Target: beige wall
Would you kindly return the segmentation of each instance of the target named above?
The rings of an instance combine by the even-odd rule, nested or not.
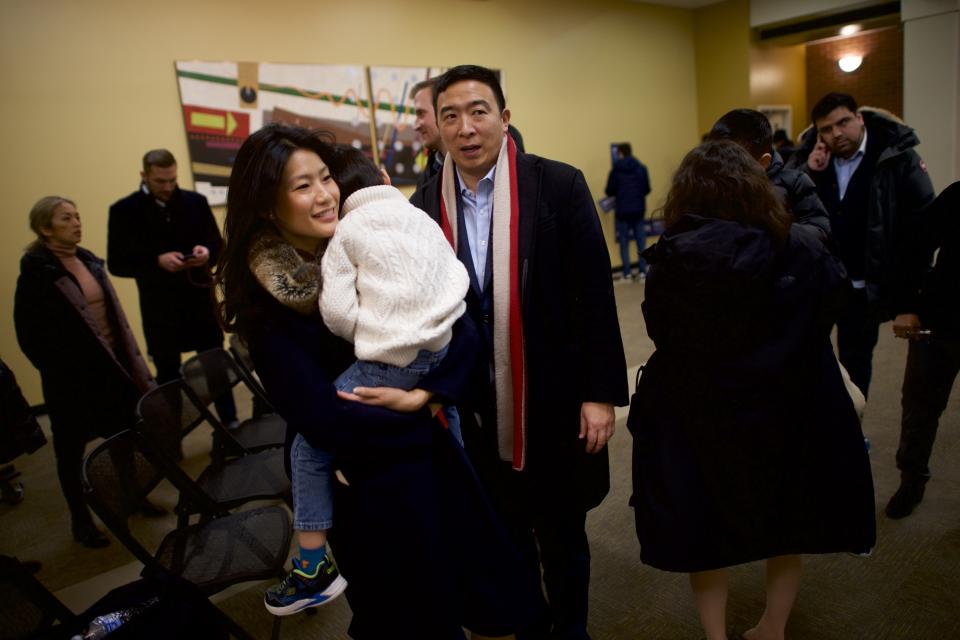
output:
[[[807,125],[805,44],[785,47],[756,45],[750,48],[750,81],[752,106],[765,105],[790,105],[792,109],[792,131],[788,132],[791,138],[796,140],[797,136]]]
[[[698,129],[701,134],[708,132],[718,118],[731,109],[751,106],[750,83],[750,35],[749,16],[750,4],[748,0],[725,0],[727,1],[695,10],[695,40],[697,76]]]
[[[84,245],[101,256],[105,253],[108,204],[137,188],[139,158],[148,147],[168,146],[186,167],[187,154],[173,65],[177,59],[232,60],[345,64],[450,65],[468,62],[503,68],[510,107],[529,151],[577,165],[584,171],[595,196],[601,193],[609,166],[608,142],[628,140],[650,169],[653,185],[650,206],[661,203],[672,169],[698,138],[697,90],[704,84],[695,76],[694,12],[614,0],[578,1],[438,0],[325,2],[288,0],[168,1],[156,3],[97,0],[4,0],[0,5],[0,56],[3,60],[0,117],[5,124],[4,149],[0,163],[6,209],[0,225],[0,300],[5,301],[0,318],[0,355],[14,368],[32,404],[41,401],[37,374],[16,347],[12,321],[12,304],[19,257],[30,238],[26,218],[31,204],[42,195],[57,193],[76,199],[84,221]],[[136,288],[130,279],[114,279],[124,307],[140,333]],[[729,61],[740,61],[746,95],[747,53]],[[723,31],[717,30],[710,42],[720,45]],[[609,234],[612,220],[603,216]],[[188,174],[180,182],[190,187]]]

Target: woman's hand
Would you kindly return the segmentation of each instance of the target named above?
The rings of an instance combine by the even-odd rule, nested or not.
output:
[[[356,387],[352,393],[341,391],[336,392],[340,398],[374,406],[379,406],[399,412],[417,412],[428,403],[433,394],[422,389],[404,390],[391,387]]]

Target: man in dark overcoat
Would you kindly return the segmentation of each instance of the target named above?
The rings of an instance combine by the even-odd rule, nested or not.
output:
[[[583,173],[571,166],[520,152],[507,132],[510,118],[497,77],[483,67],[459,66],[440,77],[435,88],[437,121],[448,153],[442,171],[414,193],[411,202],[436,218],[471,276],[466,309],[481,330],[485,350],[474,371],[471,396],[460,405],[465,446],[497,510],[530,566],[529,575],[539,589],[540,564],[549,602],[537,627],[519,633],[518,638],[586,638],[590,555],[585,530],[585,512],[599,504],[609,490],[609,469],[606,445],[614,430],[614,406],[627,404],[626,366],[613,292],[609,254]]]
[[[158,384],[180,378],[181,353],[222,347],[223,334],[216,320],[210,287],[209,265],[214,264],[223,239],[205,196],[178,187],[176,159],[167,149],[155,149],[144,154],[140,188],[110,206],[107,257],[110,274],[136,278],[147,349],[156,367]],[[230,394],[216,402],[216,408],[221,421],[231,427],[236,421],[236,409]]]
[[[872,358],[881,322],[893,318],[892,295],[904,266],[903,241],[918,223],[920,212],[933,200],[934,192],[925,164],[915,150],[919,140],[914,130],[885,111],[859,107],[851,95],[830,92],[815,104],[811,113],[812,127],[805,131],[789,165],[805,169],[814,181],[821,201],[829,214],[835,253],[844,263],[852,284],[847,309],[837,321],[837,343],[839,359],[858,388],[868,397],[872,374]]]

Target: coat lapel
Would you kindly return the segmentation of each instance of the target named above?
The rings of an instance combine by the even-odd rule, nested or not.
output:
[[[527,308],[527,294],[529,289],[527,280],[535,245],[536,225],[539,214],[542,167],[535,159],[523,153],[517,152],[517,177],[519,193],[520,223],[518,238],[518,251],[521,298],[524,308]]]

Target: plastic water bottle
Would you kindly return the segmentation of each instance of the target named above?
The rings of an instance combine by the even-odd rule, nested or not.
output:
[[[82,637],[85,640],[98,640],[106,636],[120,627],[134,617],[138,615],[159,601],[159,598],[155,597],[145,601],[138,605],[99,616],[91,621]]]

